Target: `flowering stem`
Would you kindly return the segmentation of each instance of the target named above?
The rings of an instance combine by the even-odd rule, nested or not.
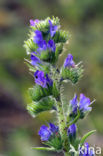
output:
[[[58,115],[59,127],[61,135],[62,137],[63,135],[63,134],[65,127],[65,121],[64,117],[63,113],[64,115],[62,105],[60,101],[58,101],[57,104],[57,110],[58,114],[56,115]]]
[[[56,100],[57,100],[57,106],[56,104],[57,110],[57,114],[59,125],[59,129],[61,136],[63,146],[63,150],[67,152],[69,151],[69,144],[68,140],[67,129],[65,115],[63,110],[63,106],[61,101],[61,97],[60,94]],[[52,72],[54,72],[53,76],[54,74],[54,79],[57,79],[58,77],[57,84],[59,91],[60,91],[61,86],[60,77],[57,71],[59,70],[55,70],[55,68],[53,68]]]

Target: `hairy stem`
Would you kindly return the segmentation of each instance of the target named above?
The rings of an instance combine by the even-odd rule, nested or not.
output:
[[[59,128],[62,140],[63,144],[63,147],[65,151],[68,151],[69,146],[68,141],[67,131],[66,126],[65,118],[63,110],[62,104],[59,100],[58,102],[57,105],[57,109],[58,115],[57,113],[59,124]]]
[[[57,109],[57,115],[59,124],[59,128],[62,141],[63,145],[63,150],[67,152],[68,150],[69,152],[69,145],[67,133],[67,128],[66,124],[65,115],[63,110],[63,106],[61,100],[61,95],[59,95],[57,99],[57,107],[56,105]],[[56,71],[54,68],[55,73],[54,71],[55,75],[54,73],[54,79],[56,80],[57,78],[57,85],[60,92],[61,85],[60,80],[60,75],[57,73],[59,73],[57,69]]]

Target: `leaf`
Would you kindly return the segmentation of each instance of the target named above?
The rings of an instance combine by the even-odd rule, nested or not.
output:
[[[32,41],[34,40],[30,38],[29,40],[28,38],[28,40],[24,42],[24,46],[26,50],[27,54],[29,52],[32,52],[36,50],[37,49],[37,45]]]
[[[56,151],[56,149],[52,147],[53,148],[41,147],[32,147],[32,149],[37,150],[50,151]]]
[[[52,96],[48,96],[43,98],[37,102],[32,102],[32,103],[27,105],[27,109],[32,116],[35,117],[40,113],[44,111],[48,111],[54,109],[54,108],[56,101]]]
[[[87,138],[91,135],[97,131],[95,130],[93,130],[85,134],[82,138],[80,142],[81,147],[82,146]]]

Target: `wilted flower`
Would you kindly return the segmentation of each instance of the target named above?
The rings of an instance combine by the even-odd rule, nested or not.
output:
[[[47,73],[45,77],[44,74],[44,72],[42,71],[37,70],[34,74],[35,79],[35,83],[36,83],[44,88],[47,88],[48,86],[52,86],[53,82],[49,77]]]
[[[58,29],[58,26],[57,25],[53,25],[50,19],[49,21],[50,29],[50,33],[51,37],[53,37]]]
[[[70,54],[68,54],[68,55],[64,62],[64,66],[65,68],[68,67],[68,68],[76,66],[75,65],[75,64],[73,60],[73,56]]]
[[[51,138],[50,137],[56,134],[57,131],[58,133],[58,126],[56,126],[52,123],[49,123],[49,127],[45,126],[46,125],[41,126],[41,127],[38,134],[40,135],[42,141],[47,141]]]

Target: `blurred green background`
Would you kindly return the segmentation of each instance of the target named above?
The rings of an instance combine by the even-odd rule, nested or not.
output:
[[[54,153],[38,152],[32,151],[31,148],[33,146],[41,146],[40,139],[37,134],[41,124],[45,124],[51,120],[53,121],[54,114],[44,113],[39,116],[35,119],[30,116],[26,110],[26,104],[30,101],[29,96],[27,90],[35,83],[32,77],[29,73],[28,69],[24,63],[24,59],[26,55],[25,49],[23,47],[23,42],[27,39],[27,35],[29,30],[29,20],[33,18],[34,19],[43,19],[49,16],[58,16],[61,22],[62,28],[70,32],[71,36],[70,40],[68,45],[66,45],[65,50],[58,62],[60,66],[62,64],[64,59],[68,53],[72,53],[76,62],[83,61],[84,69],[84,76],[79,83],[75,87],[68,83],[68,87],[64,84],[65,88],[64,95],[70,100],[71,97],[73,97],[74,93],[79,92],[77,93],[83,92],[93,100],[95,97],[96,101],[93,105],[93,110],[89,117],[78,123],[79,129],[79,135],[82,135],[86,132],[93,129],[97,130],[96,134],[90,137],[88,141],[93,145],[95,144],[102,147],[103,143],[103,122],[102,124],[103,116],[103,51],[103,0],[0,0],[0,154],[4,156],[39,156],[44,155],[46,156],[59,155]]]

